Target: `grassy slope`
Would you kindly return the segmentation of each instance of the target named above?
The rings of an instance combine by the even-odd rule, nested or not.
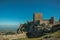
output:
[[[51,34],[48,34],[38,38],[26,38],[14,39],[15,40],[41,40],[45,38],[47,36],[52,36],[58,38],[60,38],[60,30]]]
[[[60,39],[60,30],[52,34],[54,37],[59,37]]]

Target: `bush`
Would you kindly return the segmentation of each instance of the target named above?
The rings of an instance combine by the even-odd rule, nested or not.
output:
[[[6,32],[5,35],[12,35],[16,33],[13,32]]]

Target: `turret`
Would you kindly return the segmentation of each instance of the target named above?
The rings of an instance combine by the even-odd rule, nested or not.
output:
[[[60,24],[60,20],[59,18],[59,22]]]
[[[51,17],[50,22],[50,24],[54,24],[54,17]]]

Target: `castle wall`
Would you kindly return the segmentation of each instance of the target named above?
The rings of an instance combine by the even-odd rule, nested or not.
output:
[[[49,24],[49,21],[47,20],[42,22],[47,25]]]

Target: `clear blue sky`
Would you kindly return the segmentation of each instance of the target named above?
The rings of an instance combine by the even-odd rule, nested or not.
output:
[[[27,21],[28,20],[29,21],[30,19],[31,21],[33,17],[33,13],[36,12],[42,12],[43,16],[43,18],[47,18],[48,20],[51,16],[55,16],[56,21],[58,18],[59,20],[60,14],[60,0],[0,0],[0,25],[18,25],[19,23],[23,23]]]

